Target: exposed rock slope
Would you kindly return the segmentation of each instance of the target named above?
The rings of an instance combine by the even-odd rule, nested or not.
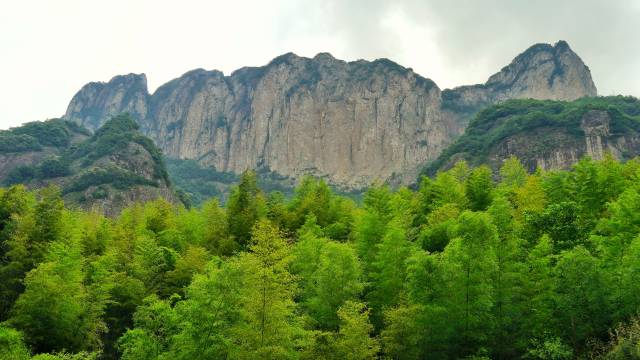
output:
[[[571,102],[528,100],[512,100],[483,109],[469,125],[465,133],[430,166],[428,173],[434,173],[438,170],[448,168],[458,161],[463,159],[474,165],[485,163],[496,169],[510,156],[517,156],[530,171],[537,169],[567,169],[585,155],[599,161],[608,153],[619,159],[627,159],[640,155],[640,101],[634,97],[616,97],[586,98]]]
[[[577,54],[573,52],[565,41],[560,41],[553,46],[548,44],[536,44],[518,56],[507,66],[497,73],[491,76],[485,84],[458,87],[443,91],[444,107],[454,112],[465,113],[473,113],[488,105],[511,99],[526,99],[573,100],[587,96],[596,96],[597,92],[588,68],[582,61]]]
[[[134,202],[149,201],[161,197],[177,203],[177,197],[171,188],[160,151],[151,140],[137,133],[138,125],[128,116],[122,115],[113,118],[108,121],[89,138],[87,130],[78,129],[73,133],[85,134],[76,141],[66,141],[67,146],[60,144],[54,151],[0,152],[0,158],[11,159],[8,163],[13,164],[28,158],[28,161],[12,168],[5,166],[0,169],[0,178],[4,179],[5,184],[24,183],[31,187],[41,187],[52,183],[61,187],[65,200],[71,205],[76,205],[87,209],[94,208],[111,216],[116,215],[125,207]],[[47,126],[46,132],[51,132],[51,126]],[[20,127],[12,131],[21,131]]]
[[[464,129],[472,114],[484,105],[511,98],[529,97],[571,100],[597,94],[588,69],[565,42],[554,45],[541,44],[531,47],[500,72],[492,76],[486,84],[441,91],[435,83],[389,60],[343,62],[324,52],[311,59],[289,54],[282,55],[263,67],[241,69],[226,77],[219,71],[194,70],[162,86],[152,95],[148,94],[144,75],[117,76],[108,83],[91,83],[82,88],[71,101],[65,117],[94,129],[109,115],[128,112],[134,116],[145,133],[170,157],[196,160],[219,171],[238,173],[250,168],[296,178],[303,174],[325,177],[333,184],[346,189],[362,188],[376,179],[406,184],[413,181],[425,163],[435,159]]]

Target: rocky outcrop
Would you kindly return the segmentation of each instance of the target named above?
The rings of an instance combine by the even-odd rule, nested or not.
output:
[[[611,116],[606,110],[592,110],[585,112],[580,121],[580,130],[584,133],[584,137],[576,137],[564,131],[553,128],[542,127],[532,132],[518,134],[511,137],[498,147],[489,161],[497,165],[510,156],[517,156],[530,171],[540,168],[544,170],[561,169],[567,169],[583,157],[588,156],[594,160],[602,160],[607,152],[617,159],[625,159],[640,154],[640,134],[636,131],[629,131],[622,134],[614,134],[610,132]]]
[[[124,113],[129,113],[137,119],[143,119],[147,117],[149,99],[146,76],[142,74],[127,74],[113,77],[108,83],[92,82],[84,86],[73,98],[68,106],[65,117],[76,120],[78,124],[93,131],[97,129],[112,116]]]
[[[63,190],[65,201],[72,206],[77,206],[87,210],[91,209],[112,217],[119,215],[122,210],[134,203],[144,203],[162,198],[174,203],[180,202],[166,177],[159,175],[156,170],[157,166],[161,166],[145,146],[133,141],[104,155],[87,165],[85,158],[77,160],[71,165],[74,170],[72,175],[54,180]]]
[[[529,171],[560,169],[567,169],[587,155],[594,160],[602,160],[607,153],[620,160],[627,160],[640,154],[640,100],[630,97],[615,96],[577,100],[573,102],[557,102],[526,100],[513,100],[488,108],[479,114],[470,124],[466,132],[429,167],[428,173],[432,174],[439,170],[448,169],[460,160],[465,160],[474,165],[487,164],[497,170],[505,159],[515,155]]]
[[[170,157],[196,160],[219,171],[239,173],[247,169],[256,169],[295,178],[307,174],[325,178],[331,183],[345,189],[360,189],[375,180],[406,184],[413,182],[425,163],[434,159],[463,131],[469,119],[481,106],[516,97],[567,99],[596,95],[588,69],[563,41],[554,46],[543,44],[533,46],[484,84],[441,91],[435,83],[389,60],[344,62],[324,53],[311,58],[300,57],[290,53],[278,57],[265,66],[256,68],[243,68],[226,77],[219,71],[194,70],[162,86],[152,95],[147,93],[145,75],[129,75],[112,79],[109,83],[89,83],[75,95],[65,117],[95,129],[107,115],[130,112],[147,135]]]
[[[110,119],[91,136],[88,130],[68,121],[58,120],[31,123],[8,131],[0,132],[0,145],[5,145],[17,136],[29,136],[34,139],[30,147],[15,151],[9,151],[7,146],[0,146],[0,180],[5,186],[20,182],[31,188],[40,188],[53,183],[60,188],[68,206],[97,210],[109,216],[116,216],[124,208],[135,202],[144,202],[162,198],[175,203],[180,202],[171,185],[162,159],[162,155],[151,140],[138,133],[138,125],[130,117],[122,115]]]
[[[536,44],[518,56],[507,66],[497,73],[491,76],[485,84],[458,87],[450,90],[443,91],[444,107],[454,113],[461,114],[473,113],[488,105],[509,99],[574,100],[583,97],[592,97],[597,95],[597,91],[592,79],[589,68],[585,65],[577,54],[573,52],[565,41],[560,41],[554,45],[546,44]],[[470,118],[462,116],[463,121]]]

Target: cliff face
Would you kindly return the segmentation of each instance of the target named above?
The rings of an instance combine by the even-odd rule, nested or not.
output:
[[[584,137],[575,137],[564,131],[552,128],[542,127],[531,132],[517,134],[508,138],[493,149],[489,161],[497,167],[506,159],[516,155],[529,170],[533,171],[537,168],[546,170],[557,169],[567,169],[583,157],[588,156],[595,160],[602,160],[607,152],[618,159],[625,159],[640,154],[640,133],[632,131],[621,134],[613,134],[610,130],[611,117],[605,110],[593,110],[585,113],[581,119],[580,130],[584,133]]]
[[[93,82],[83,86],[79,92],[74,96],[67,108],[66,118],[72,118],[78,120],[77,115],[81,115],[81,121],[77,121],[80,125],[93,131],[97,129],[112,116],[127,112],[137,119],[143,119],[147,117],[149,97],[147,89],[147,81],[145,75],[128,74],[124,75],[116,76],[107,83]]]
[[[465,134],[458,139],[430,168],[430,173],[451,167],[456,161],[464,159],[474,165],[485,163],[497,170],[505,159],[515,155],[529,171],[557,169],[567,169],[586,155],[595,160],[602,160],[607,152],[616,158],[625,160],[640,155],[640,100],[630,97],[602,97],[577,100],[573,102],[538,101],[532,100],[513,100],[484,109],[470,124]]]
[[[74,96],[64,117],[94,129],[109,115],[129,111],[140,124],[142,130],[170,157],[196,160],[219,171],[239,173],[249,168],[273,172],[294,178],[306,173],[325,178],[331,183],[346,189],[358,189],[377,179],[404,184],[412,182],[425,163],[436,158],[464,129],[470,117],[482,106],[510,98],[529,97],[567,100],[597,94],[588,69],[563,41],[554,46],[542,44],[531,47],[500,72],[492,76],[486,84],[441,91],[434,82],[388,60],[344,62],[324,53],[310,59],[290,54],[282,55],[263,67],[241,69],[226,77],[219,71],[194,70],[162,86],[152,95],[148,94],[144,75],[119,76],[106,83],[89,83]]]

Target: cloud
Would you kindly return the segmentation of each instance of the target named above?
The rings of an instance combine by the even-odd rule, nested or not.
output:
[[[251,0],[213,1],[208,0],[152,1],[25,0],[4,3],[0,12],[0,109],[0,128],[62,115],[72,95],[88,81],[106,81],[116,74],[132,72],[146,72],[151,89],[194,68],[218,69],[228,73],[240,67],[262,65],[277,55],[291,51],[308,57],[326,51],[345,60],[389,58],[437,82],[440,88],[482,82],[533,43],[566,40],[591,69],[600,94],[629,94],[640,96],[640,42],[636,39],[640,22],[640,2],[633,0],[602,1],[598,0],[537,1],[487,0],[403,0],[395,1],[373,0],[275,0],[271,1]]]
[[[640,94],[640,42],[637,38],[640,21],[640,3],[634,0],[605,1],[597,0],[579,0],[563,1],[551,0],[521,1],[487,0],[482,1],[468,0],[446,1],[440,0],[370,1],[343,1],[331,0],[326,6],[333,9],[333,19],[340,19],[340,31],[348,42],[346,46],[355,52],[372,56],[388,56],[416,69],[425,76],[432,77],[443,87],[483,81],[491,74],[497,71],[519,53],[534,43],[566,40],[590,67],[601,94]],[[385,28],[382,19],[390,17],[394,12],[402,16],[393,29]],[[430,62],[435,64],[435,69],[422,65]],[[403,32],[393,32],[401,27]]]

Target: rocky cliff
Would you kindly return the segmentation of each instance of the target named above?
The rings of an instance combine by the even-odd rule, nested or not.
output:
[[[65,117],[94,130],[110,115],[128,111],[139,122],[142,130],[170,157],[195,160],[218,171],[237,173],[250,168],[295,178],[305,173],[325,178],[331,183],[345,189],[356,189],[366,186],[376,179],[405,184],[413,181],[425,163],[433,160],[462,133],[471,116],[482,106],[512,98],[543,98],[568,100],[597,95],[589,70],[564,41],[553,46],[545,44],[534,45],[483,84],[442,91],[435,83],[389,60],[344,62],[324,53],[309,59],[289,53],[278,57],[263,67],[239,69],[227,77],[219,71],[194,70],[160,87],[152,94],[147,93],[145,75],[117,76],[107,83],[91,83],[82,88],[71,101]]]
[[[525,100],[511,100],[484,109],[470,123],[465,133],[430,166],[428,173],[432,174],[439,170],[447,169],[460,160],[465,160],[474,165],[487,164],[495,169],[499,168],[504,160],[512,156],[517,156],[529,171],[556,169],[567,169],[585,155],[595,160],[602,160],[607,152],[617,159],[625,160],[640,155],[640,100],[632,97],[616,97],[584,98],[572,102]]]
[[[456,113],[469,114],[474,113],[486,106],[510,99],[526,99],[573,100],[587,96],[597,96],[597,91],[591,77],[589,68],[584,64],[577,54],[573,52],[565,41],[560,41],[553,46],[548,44],[536,44],[518,56],[507,66],[497,73],[491,76],[485,84],[458,87],[450,90],[443,90],[444,108]]]

